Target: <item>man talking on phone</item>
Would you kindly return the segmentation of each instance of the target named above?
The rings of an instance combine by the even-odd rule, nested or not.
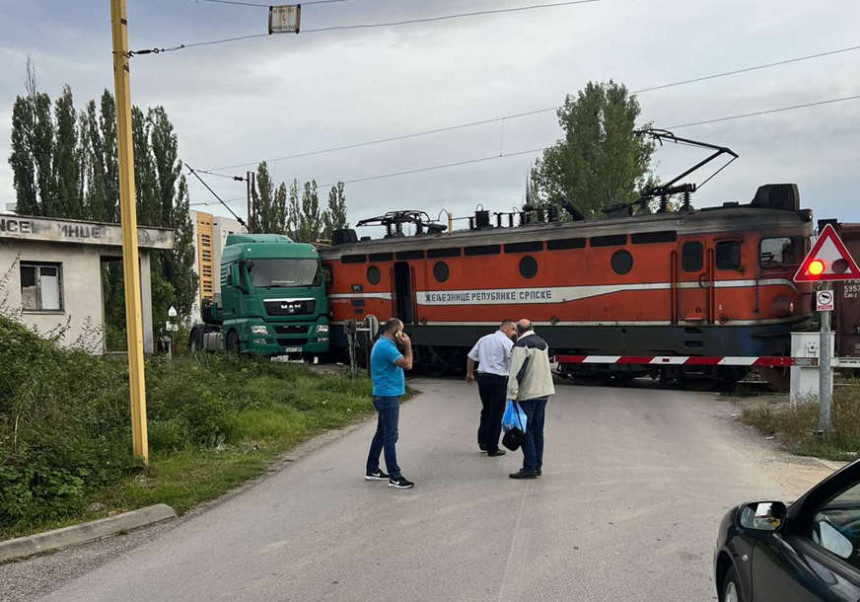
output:
[[[405,394],[405,381],[404,370],[411,370],[413,361],[412,346],[410,339],[403,330],[404,324],[398,318],[391,318],[385,324],[383,334],[374,345],[371,354],[371,375],[373,387],[373,404],[378,413],[377,429],[371,444],[367,462],[365,480],[376,481],[388,480],[389,488],[408,489],[414,487],[414,483],[406,479],[402,474],[396,460],[396,443],[398,439],[399,397]],[[387,475],[379,467],[380,455],[384,451]]]

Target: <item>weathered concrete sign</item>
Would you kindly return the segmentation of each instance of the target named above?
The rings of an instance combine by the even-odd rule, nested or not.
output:
[[[0,239],[11,239],[99,245],[104,246],[122,246],[122,233],[120,225],[13,215],[0,215]],[[169,229],[145,227],[138,227],[138,243],[140,247],[156,249],[172,249],[174,233]]]

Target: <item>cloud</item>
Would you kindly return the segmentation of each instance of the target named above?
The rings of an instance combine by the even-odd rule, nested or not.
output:
[[[553,106],[591,80],[616,79],[635,89],[856,44],[854,23],[860,21],[860,6],[839,1],[705,0],[693,4],[679,0],[605,1],[595,4],[391,28],[277,36],[133,58],[132,95],[138,105],[164,104],[178,131],[182,157],[193,166],[204,168],[244,163]],[[798,181],[806,205],[820,213],[860,222],[860,209],[848,202],[856,185],[851,180],[860,156],[860,101],[679,130],[679,134],[729,145],[742,157],[697,194],[699,205],[750,199],[758,185],[771,181]],[[41,88],[55,96],[68,80],[80,104],[112,85],[109,20],[105,4],[95,8],[55,0],[0,9],[4,32],[0,55],[10,68],[0,75],[0,111],[7,111],[23,87],[23,61],[29,53],[36,60]],[[642,95],[643,117],[663,126],[860,93],[860,51]],[[354,179],[547,146],[561,135],[556,118],[550,113],[387,144],[271,164],[273,174],[283,180],[316,178],[320,183]],[[346,185],[352,220],[403,207],[424,208],[435,217],[443,206],[464,216],[478,205],[505,211],[522,200],[526,174],[535,156],[522,156]],[[265,10],[182,0],[131,1],[128,5],[132,48],[160,47],[265,31]],[[304,28],[387,21],[527,4],[530,0],[481,0],[407,3],[390,0],[310,6],[304,8]],[[660,175],[669,178],[701,156],[686,150],[663,148],[658,155]],[[218,178],[210,181],[225,198],[244,197],[243,185]],[[14,200],[10,169],[0,164],[0,202]],[[0,126],[0,152],[8,157],[8,115]],[[194,202],[213,201],[196,183],[192,189]]]

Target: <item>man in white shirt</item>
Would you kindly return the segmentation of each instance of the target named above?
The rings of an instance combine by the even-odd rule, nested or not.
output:
[[[466,381],[470,384],[475,381],[475,365],[478,364],[477,378],[482,407],[478,432],[478,444],[481,451],[487,452],[489,456],[502,456],[506,452],[498,447],[501,430],[501,421],[506,402],[506,392],[512,352],[516,330],[513,320],[502,320],[498,331],[480,338],[467,356],[467,372]]]

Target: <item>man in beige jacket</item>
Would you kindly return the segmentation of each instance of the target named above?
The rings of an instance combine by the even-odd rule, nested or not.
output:
[[[548,344],[536,335],[529,320],[523,319],[517,323],[518,340],[512,350],[510,374],[508,381],[507,394],[509,399],[516,400],[527,416],[525,437],[522,446],[524,457],[522,470],[509,476],[514,479],[531,479],[541,476],[543,455],[545,411],[549,396],[555,393],[550,365]]]

